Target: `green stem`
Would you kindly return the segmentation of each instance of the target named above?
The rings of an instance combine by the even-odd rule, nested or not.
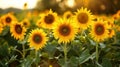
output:
[[[99,57],[98,48],[98,42],[96,45],[96,61],[98,62]]]
[[[23,55],[21,51],[17,49],[13,49],[16,51],[21,54],[22,58],[23,56]]]
[[[64,49],[63,47],[64,52],[64,56],[65,66],[67,67],[67,44],[64,44]]]
[[[38,56],[37,58],[38,52],[39,51],[35,50],[35,57],[37,62]],[[34,63],[36,64],[36,67],[38,67],[38,62]]]
[[[26,45],[22,44],[23,52],[23,60],[25,57],[25,46]]]

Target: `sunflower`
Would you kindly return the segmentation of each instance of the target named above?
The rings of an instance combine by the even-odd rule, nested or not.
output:
[[[107,20],[106,20],[108,24],[108,26],[110,29],[114,27],[114,20],[111,18],[107,18]]]
[[[105,15],[101,15],[98,17],[104,21],[108,20],[108,17]]]
[[[120,31],[120,26],[119,25],[115,25],[114,27],[116,31]]]
[[[57,19],[57,13],[53,12],[50,8],[50,11],[48,13],[44,14],[45,15],[41,17],[41,21],[42,21],[41,25],[43,25],[43,28],[52,29],[53,26]]]
[[[0,22],[0,32],[1,34],[3,30],[3,26]]]
[[[81,8],[79,11],[78,9],[74,18],[75,20],[78,24],[80,28],[84,30],[87,29],[90,24],[92,24],[93,16],[90,11],[91,10],[87,10],[87,8],[83,9],[85,8]]]
[[[24,27],[28,28],[30,25],[30,23],[28,19],[25,19],[21,22]]]
[[[2,18],[0,16],[0,24],[2,24],[3,26]]]
[[[10,26],[11,23],[12,25],[12,23],[17,21],[16,17],[12,14],[11,13],[7,13],[9,14],[6,14],[1,17],[1,21],[4,25],[5,26]]]
[[[66,18],[71,18],[73,15],[71,11],[66,11],[65,13],[64,11],[63,17]]]
[[[115,31],[113,29],[109,29],[109,34],[108,32],[109,38],[111,38],[115,35]]]
[[[120,17],[119,16],[118,14],[114,14],[113,16],[112,14],[112,18],[115,20],[116,20]]]
[[[60,39],[58,41],[58,43],[65,43],[65,44],[73,40],[74,40],[75,36],[76,32],[77,34],[78,28],[76,27],[77,25],[70,20],[68,19],[60,19],[60,21],[58,21],[55,25],[53,29],[53,34],[56,39]]]
[[[120,18],[120,10],[119,11],[118,9],[117,14]]]
[[[10,26],[10,31],[12,35],[10,36],[14,36],[13,37],[18,40],[23,40],[24,38],[24,37],[26,30],[24,26],[22,26],[22,24],[16,22],[14,23]]]
[[[41,19],[37,21],[36,26],[41,27],[42,27],[41,23]]]
[[[37,50],[42,49],[45,45],[48,39],[46,36],[46,32],[45,34],[42,29],[34,29],[36,30],[32,30],[30,34],[28,40],[30,48],[31,47],[32,47]]]
[[[90,33],[94,40],[98,42],[104,41],[104,39],[108,38],[108,32],[109,34],[108,29],[108,27],[107,22],[106,22],[102,20],[98,20],[93,24],[92,28],[91,33]]]

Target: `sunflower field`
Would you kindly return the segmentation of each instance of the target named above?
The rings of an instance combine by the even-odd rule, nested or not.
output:
[[[94,15],[91,10],[88,9],[84,7],[81,7],[74,12],[70,11],[67,11],[60,15],[56,12],[51,9],[41,12],[35,13],[37,12],[31,12],[25,9],[22,11],[18,13],[10,12],[2,14],[0,14],[0,67],[119,67],[120,65],[120,11],[118,11],[113,15]]]

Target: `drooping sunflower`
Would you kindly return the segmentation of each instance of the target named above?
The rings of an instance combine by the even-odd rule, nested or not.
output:
[[[63,17],[69,19],[67,18],[71,18],[73,15],[71,11],[66,11],[65,13],[64,11]]]
[[[74,40],[75,37],[78,30],[78,27],[75,26],[78,26],[74,23],[72,23],[74,22],[68,19],[60,19],[55,25],[53,29],[53,34],[56,39],[58,39],[58,43],[64,43],[64,44],[68,43],[73,40]]]
[[[108,38],[108,32],[109,34],[108,29],[108,27],[107,22],[106,22],[102,20],[98,20],[95,22],[94,23],[92,27],[91,33],[90,33],[93,39],[98,42],[104,41],[104,39]]]
[[[30,25],[30,23],[28,19],[24,19],[21,23],[24,27],[28,28]]]
[[[42,49],[45,45],[48,39],[46,35],[46,33],[43,33],[45,32],[41,29],[34,29],[36,30],[32,30],[30,34],[28,40],[30,48],[31,47],[37,50]]]
[[[5,26],[10,26],[12,23],[17,21],[16,17],[12,14],[10,13],[6,14],[1,17],[2,22],[4,25]]]
[[[41,18],[42,23],[41,24],[43,28],[52,29],[53,26],[57,19],[57,13],[53,12],[50,8],[50,11],[43,15]]]
[[[26,33],[26,28],[24,26],[23,27],[21,23],[15,22],[16,23],[12,23],[12,25],[10,27],[11,37],[12,35],[15,39],[19,40],[23,40],[24,39],[25,31]]]
[[[92,25],[92,20],[94,19],[92,14],[91,14],[90,10],[87,10],[87,8],[81,8],[79,11],[78,9],[74,18],[75,20],[78,24],[80,28],[84,30],[88,28],[91,23]]]

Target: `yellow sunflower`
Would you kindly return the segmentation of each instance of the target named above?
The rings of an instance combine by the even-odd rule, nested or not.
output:
[[[101,15],[98,17],[104,21],[108,20],[108,17],[105,15]]]
[[[117,14],[120,18],[120,10],[119,11],[118,9]]]
[[[63,17],[66,18],[71,18],[73,15],[71,11],[66,11],[65,13],[64,11]]]
[[[120,26],[118,25],[116,25],[114,26],[115,30],[120,32]]]
[[[10,27],[10,31],[12,35],[10,36],[12,36],[16,39],[19,40],[23,40],[24,38],[24,37],[26,30],[24,26],[21,26],[23,25],[17,22],[13,23]]]
[[[1,23],[4,27],[1,16],[0,18],[0,25]]]
[[[1,17],[1,20],[5,27],[6,26],[10,26],[12,23],[17,21],[16,17],[13,15],[13,14],[9,13],[4,15]]]
[[[42,27],[41,23],[41,19],[37,21],[36,26],[41,27]]]
[[[108,32],[109,38],[111,38],[115,35],[115,31],[113,29],[109,29],[109,34]]]
[[[46,36],[46,32],[45,34],[44,31],[41,29],[34,29],[36,30],[32,30],[30,34],[28,40],[30,48],[31,47],[32,47],[37,50],[42,49],[45,45],[48,39]]]
[[[90,24],[92,24],[92,20],[94,19],[92,14],[91,14],[90,10],[87,10],[87,8],[81,8],[79,11],[78,9],[74,18],[75,20],[78,24],[80,28],[84,30],[87,29]]]
[[[0,22],[0,32],[1,34],[3,30],[3,26]]]
[[[28,28],[30,25],[30,23],[28,19],[25,19],[21,22],[24,27]]]
[[[53,12],[50,8],[50,11],[48,13],[44,14],[45,15],[41,17],[41,21],[43,22],[40,24],[44,26],[42,26],[43,28],[52,29],[53,26],[57,19],[57,13]]]
[[[107,18],[107,20],[106,20],[108,24],[109,29],[113,28],[114,26],[114,20],[111,18]]]
[[[113,16],[112,14],[112,18],[115,20],[117,20],[119,18],[118,14],[114,14]]]
[[[77,25],[70,20],[68,19],[60,19],[60,21],[58,21],[55,25],[53,29],[53,34],[56,39],[60,39],[58,41],[58,43],[64,43],[65,44],[73,40],[74,40],[75,36],[76,32],[77,34],[78,28],[76,27]]]
[[[109,34],[108,29],[108,27],[107,22],[106,22],[102,20],[99,20],[95,22],[94,23],[92,27],[91,33],[90,33],[94,40],[98,42],[104,41],[104,39],[108,38],[108,32]]]

